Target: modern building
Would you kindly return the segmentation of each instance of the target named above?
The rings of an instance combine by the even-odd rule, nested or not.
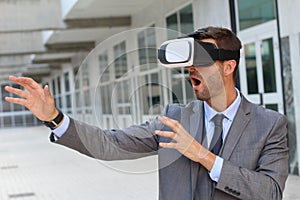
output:
[[[299,15],[300,1],[292,0],[166,0],[128,0],[124,1],[112,0],[12,0],[8,1],[0,1],[0,80],[2,101],[0,105],[0,128],[39,125],[39,121],[22,106],[13,105],[3,101],[4,96],[9,96],[3,86],[12,84],[7,80],[8,75],[27,76],[32,77],[43,85],[49,84],[57,105],[61,110],[79,119],[105,128],[122,127],[144,122],[161,113],[165,104],[172,103],[187,103],[194,98],[186,70],[168,70],[157,64],[156,51],[159,45],[164,41],[209,25],[227,27],[236,32],[243,44],[237,84],[242,93],[253,102],[287,115],[289,122],[290,174],[299,174],[300,146],[300,99],[300,91],[295,89],[300,86],[297,76],[300,72],[298,68],[300,61],[300,26],[297,22]]]

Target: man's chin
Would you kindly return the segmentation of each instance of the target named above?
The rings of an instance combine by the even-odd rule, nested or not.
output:
[[[210,97],[203,95],[195,93],[196,99],[199,100],[203,101],[207,101],[211,98]]]

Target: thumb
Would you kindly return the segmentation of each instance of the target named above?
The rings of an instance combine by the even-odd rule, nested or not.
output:
[[[47,84],[44,88],[44,93],[46,98],[49,99],[47,98],[52,98],[52,96],[50,92],[49,87]]]

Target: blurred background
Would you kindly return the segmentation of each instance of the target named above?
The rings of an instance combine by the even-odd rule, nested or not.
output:
[[[104,128],[123,127],[144,122],[161,113],[163,106],[169,103],[186,103],[194,99],[186,69],[168,70],[158,64],[156,58],[156,50],[163,41],[175,38],[205,26],[220,26],[232,29],[242,41],[243,45],[237,80],[237,86],[246,97],[251,101],[284,114],[288,117],[289,125],[288,138],[290,153],[288,186],[285,193],[285,199],[300,199],[294,186],[299,183],[300,135],[300,91],[295,88],[300,87],[300,81],[297,77],[300,73],[300,22],[298,24],[300,1],[295,0],[124,0],[0,0],[0,99],[0,199],[119,199],[121,194],[125,199],[157,199],[157,171],[149,172],[148,168],[155,168],[156,157],[138,163],[144,166],[138,175],[128,175],[123,170],[116,170],[104,164],[84,157],[66,149],[49,144],[47,139],[49,132],[28,110],[21,106],[10,104],[4,101],[4,96],[10,96],[3,87],[13,84],[7,80],[9,75],[32,77],[42,85],[48,84],[59,108],[64,112],[76,118]],[[115,187],[122,188],[122,194],[112,192]],[[86,172],[102,172],[98,177]],[[129,163],[125,168],[135,166],[137,163]]]

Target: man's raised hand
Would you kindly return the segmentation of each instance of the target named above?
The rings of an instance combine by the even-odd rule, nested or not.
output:
[[[47,85],[43,88],[36,82],[33,79],[25,77],[21,77],[9,76],[9,80],[25,88],[25,90],[15,88],[8,86],[5,87],[5,90],[9,92],[18,96],[19,97],[5,97],[5,100],[9,102],[25,106],[29,110],[38,118],[43,121],[50,121],[58,115],[58,111],[55,106],[54,100],[50,93],[49,88]]]

